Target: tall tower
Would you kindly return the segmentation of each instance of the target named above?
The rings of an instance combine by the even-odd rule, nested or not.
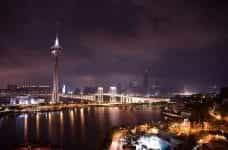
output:
[[[144,94],[147,95],[149,94],[149,89],[150,81],[150,77],[151,71],[150,73],[150,68],[147,68],[144,73],[143,84]]]
[[[62,52],[63,48],[61,47],[59,43],[58,34],[56,34],[56,37],[54,45],[50,48],[52,56],[54,56],[54,61],[55,59],[54,65],[53,80],[53,85],[52,98],[52,102],[54,103],[58,103],[59,101],[59,94],[58,96],[59,88],[59,71],[58,73],[59,67],[59,56]]]

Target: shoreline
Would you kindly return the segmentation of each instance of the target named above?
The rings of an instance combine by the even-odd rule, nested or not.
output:
[[[116,103],[109,103],[99,104],[93,103],[85,104],[75,103],[77,104],[71,103],[69,104],[65,103],[61,104],[61,103],[59,104],[55,104],[37,105],[31,105],[27,106],[23,105],[11,106],[5,106],[5,110],[4,111],[0,111],[0,117],[11,114],[29,113],[46,112],[51,112],[64,110],[74,108],[79,108],[96,107],[125,107],[145,105],[156,106],[163,106],[169,104],[167,103],[132,103],[128,104]]]

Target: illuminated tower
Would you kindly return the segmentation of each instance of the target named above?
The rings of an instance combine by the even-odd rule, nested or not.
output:
[[[144,73],[143,83],[144,93],[146,95],[150,94],[149,93],[149,89],[150,75],[150,69],[147,68]]]
[[[98,87],[97,91],[98,97],[98,102],[102,103],[103,101],[103,87]]]
[[[115,103],[116,101],[117,88],[115,86],[111,86],[109,90],[110,95],[111,93],[110,98],[110,102]]]
[[[58,103],[59,101],[59,97],[58,93],[59,89],[59,71],[58,73],[59,65],[59,56],[61,53],[63,49],[60,45],[59,42],[58,35],[56,35],[55,43],[54,44],[51,48],[50,51],[51,49],[51,53],[54,57],[55,61],[54,65],[53,80],[53,85],[52,98],[52,102],[54,103]]]

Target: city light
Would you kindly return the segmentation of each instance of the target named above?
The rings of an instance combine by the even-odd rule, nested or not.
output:
[[[107,150],[202,150],[206,149],[217,150],[228,150],[228,53],[228,3],[219,1],[191,0],[186,1],[176,0],[97,0],[59,1],[53,0],[32,2],[28,0],[9,0],[0,5],[1,17],[0,34],[0,150],[10,149],[23,150],[44,149]]]
[[[210,135],[207,135],[203,137],[199,140],[198,141],[199,144],[204,144],[209,143],[213,140],[220,140],[227,141],[226,137],[225,136],[216,134],[217,135],[208,134]]]
[[[66,94],[66,85],[64,84],[62,88],[62,94]]]
[[[161,150],[161,148],[160,139],[158,137],[154,136],[143,136],[142,138],[141,136],[137,142],[139,143],[136,145],[136,150],[140,150],[143,149],[144,146],[146,150],[147,149],[152,149]]]

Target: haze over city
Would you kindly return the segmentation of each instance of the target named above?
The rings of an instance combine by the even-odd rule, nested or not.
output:
[[[228,63],[226,58],[227,54],[227,18],[226,1],[216,2],[212,0],[190,0],[184,1],[178,0],[172,1],[162,0],[144,1],[130,0],[123,1],[115,0],[69,0],[66,2],[58,1],[27,1],[25,0],[19,1],[10,0],[2,2],[1,9],[0,32],[0,48],[1,52],[0,59],[0,71],[1,87],[5,87],[8,84],[28,82],[47,84],[52,82],[52,70],[50,69],[53,65],[49,49],[53,42],[56,32],[56,22],[58,22],[58,28],[60,43],[64,48],[64,52],[61,58],[60,70],[61,82],[66,84],[74,88],[93,84],[97,85],[116,84],[120,83],[126,85],[132,80],[141,80],[146,69],[151,67],[151,78],[164,87],[183,89],[185,86],[190,89],[201,90],[215,85],[220,86],[227,84],[227,74],[226,67]]]

